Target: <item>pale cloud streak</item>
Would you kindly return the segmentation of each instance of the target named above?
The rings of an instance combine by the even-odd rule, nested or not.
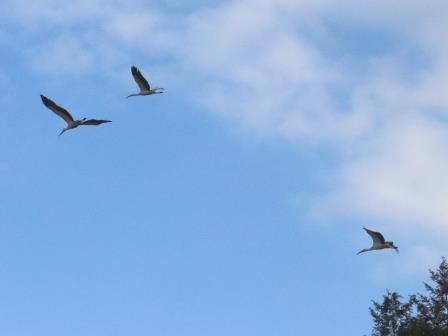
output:
[[[69,36],[60,36],[59,38],[53,41],[45,43],[28,50],[26,56],[28,64],[34,69],[40,72],[53,75],[82,74],[92,70],[95,62],[95,56],[89,47],[83,40]]]

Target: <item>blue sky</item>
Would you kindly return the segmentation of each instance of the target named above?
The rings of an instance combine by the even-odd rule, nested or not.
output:
[[[445,1],[353,1],[310,0],[174,1],[105,1],[5,0],[0,5],[0,75],[2,119],[0,126],[1,161],[0,166],[0,334],[8,336],[43,335],[259,335],[369,335],[371,325],[368,307],[388,289],[407,295],[421,290],[428,271],[447,253],[448,135],[447,123],[448,47],[444,44],[448,7]],[[65,123],[43,106],[38,94],[49,96],[77,117],[112,119],[111,124],[76,129],[57,137]],[[388,250],[356,257],[355,252],[371,244],[361,226],[380,230],[401,248],[400,255]],[[164,95],[124,99],[137,89],[130,75],[130,65],[138,65],[153,85],[166,88]]]

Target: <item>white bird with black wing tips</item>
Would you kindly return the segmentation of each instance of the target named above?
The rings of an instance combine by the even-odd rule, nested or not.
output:
[[[357,253],[358,254],[369,251],[385,249],[386,248],[393,248],[398,254],[398,247],[394,246],[393,242],[389,241],[385,241],[384,237],[383,236],[380,232],[373,231],[368,229],[364,227],[363,229],[369,234],[372,239],[373,243],[371,248],[365,249],[362,250]]]
[[[130,94],[127,98],[134,96],[143,96],[155,94],[159,94],[163,93],[164,89],[162,88],[154,87],[156,88],[151,88],[148,82],[137,67],[133,66],[131,68],[131,72],[135,81],[139,87],[141,92]]]
[[[76,128],[81,125],[99,125],[105,123],[112,122],[108,120],[88,119],[84,118],[80,120],[74,120],[68,111],[63,108],[59,106],[54,102],[48,98],[40,94],[40,96],[44,105],[52,111],[63,119],[67,123],[67,127],[62,130],[59,135],[62,135],[65,131]]]

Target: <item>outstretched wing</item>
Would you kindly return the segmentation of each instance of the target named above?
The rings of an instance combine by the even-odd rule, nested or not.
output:
[[[369,234],[372,239],[374,244],[384,244],[385,242],[385,240],[383,236],[380,232],[373,231],[368,229],[364,227],[364,230]]]
[[[51,100],[46,97],[42,95],[40,95],[41,98],[44,105],[51,110],[56,114],[66,121],[67,124],[74,121],[73,117],[72,117],[68,111],[61,107]]]
[[[82,125],[99,125],[105,123],[112,122],[109,120],[101,120],[93,119],[89,119],[84,121],[83,120]]]
[[[143,76],[138,68],[134,66],[132,66],[131,69],[131,71],[135,81],[139,87],[141,91],[148,91],[150,90],[150,86],[148,82]]]

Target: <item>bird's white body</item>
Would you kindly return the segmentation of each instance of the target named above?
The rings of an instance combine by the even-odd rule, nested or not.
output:
[[[60,135],[64,133],[65,131],[70,130],[76,128],[82,124],[85,119],[85,118],[82,120],[74,120],[68,123],[67,126],[68,127],[63,128],[63,130],[61,131]]]

